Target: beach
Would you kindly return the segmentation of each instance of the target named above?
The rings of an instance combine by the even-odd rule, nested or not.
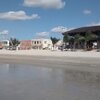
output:
[[[91,51],[87,52],[83,52],[79,51],[75,52],[65,51],[56,51],[40,50],[25,50],[13,51],[5,50],[1,50],[0,53],[0,63],[7,64],[28,64],[36,66],[46,67],[61,68],[65,68],[75,70],[85,71],[96,72],[100,72],[100,53],[98,52]]]
[[[73,57],[78,58],[76,57],[89,58],[100,58],[100,52],[92,51],[58,51],[44,50],[0,50],[0,55],[20,55],[24,56],[22,55],[29,56],[44,56],[59,57]]]
[[[72,98],[69,100],[98,100],[100,97],[100,53],[98,52],[91,51],[87,52],[78,51],[74,52],[66,51],[57,51],[37,50],[23,50],[17,51],[1,50],[0,53],[0,98],[3,100],[13,100],[17,99],[26,100],[65,100]]]

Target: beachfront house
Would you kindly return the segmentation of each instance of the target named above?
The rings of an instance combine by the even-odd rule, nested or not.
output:
[[[52,47],[52,41],[49,39],[32,39],[32,48],[35,49],[49,49],[49,51]]]
[[[2,49],[9,49],[10,43],[10,41],[8,40],[4,40],[0,41],[0,42],[2,45]]]
[[[82,49],[89,50],[96,49],[100,50],[100,25],[98,26],[92,26],[82,27],[70,30],[63,33],[62,34],[67,37],[69,37],[68,41],[69,43],[69,47],[72,49]]]
[[[54,49],[57,50],[61,50],[63,45],[63,40],[60,40],[55,44]]]
[[[32,48],[31,40],[24,40],[20,41],[20,43],[17,48],[19,50],[28,50]]]
[[[0,49],[3,49],[2,43],[0,41]]]

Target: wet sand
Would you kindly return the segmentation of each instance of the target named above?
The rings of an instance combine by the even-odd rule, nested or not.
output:
[[[6,55],[2,54],[4,55],[0,55],[0,64],[25,64],[37,66],[46,67],[61,68],[65,68],[75,70],[85,71],[96,72],[100,72],[100,59],[95,57],[96,58],[91,57],[93,58],[87,57],[66,57],[62,56],[58,57],[54,56],[38,56],[34,55],[30,56],[31,55],[27,56],[29,55],[25,56],[27,55]]]
[[[100,73],[79,71],[75,70],[71,70],[60,68],[56,68],[36,66],[31,65],[13,64],[0,64],[0,100],[99,100],[100,98]]]
[[[68,54],[64,55],[66,53],[58,52],[47,54],[42,53],[37,54],[37,52],[32,54],[25,54],[27,51],[21,54],[22,50],[20,53],[13,51],[10,54],[11,50],[10,52],[2,53],[0,55],[0,99],[3,100],[99,100],[100,96],[100,60],[99,55],[93,53],[93,55],[89,53],[84,54],[86,55],[77,56],[77,54],[73,53],[75,55],[68,56]],[[79,52],[78,55],[80,54]]]

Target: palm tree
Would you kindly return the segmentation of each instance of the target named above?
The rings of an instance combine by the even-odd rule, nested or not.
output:
[[[94,34],[90,32],[87,32],[85,35],[85,39],[84,48],[85,50],[90,49],[87,43],[88,41],[93,40],[97,38],[97,35]]]
[[[52,45],[53,43],[53,49],[55,45],[55,44],[60,40],[54,37],[51,37]]]
[[[78,34],[77,33],[74,37],[74,49],[76,49],[76,42],[78,44],[78,48],[79,48],[79,44],[81,36]]]
[[[66,45],[67,42],[69,42],[69,37],[67,33],[65,36],[64,34],[63,41]]]
[[[82,49],[84,48],[83,42],[84,44],[85,38],[85,37],[81,35],[80,34],[79,43],[80,41],[79,48]]]
[[[97,36],[97,51],[100,51],[100,36]]]
[[[76,50],[76,45],[77,43],[77,48],[80,49],[80,42],[84,40],[84,37],[79,34],[76,34],[73,38],[74,40],[73,49]]]
[[[72,52],[73,50],[74,40],[74,36],[69,36],[69,45]]]
[[[65,36],[64,34],[63,41],[64,45],[65,43],[65,48],[70,39],[68,34],[66,34]]]
[[[17,47],[20,43],[16,38],[10,38],[10,46],[12,49]]]

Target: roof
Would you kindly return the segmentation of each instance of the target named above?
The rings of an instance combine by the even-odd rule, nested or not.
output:
[[[68,34],[81,33],[91,32],[95,32],[100,31],[100,26],[91,26],[87,27],[83,27],[75,29],[62,33],[64,36],[64,34]]]
[[[31,40],[22,40],[19,42],[31,42]]]
[[[31,40],[23,40],[19,43],[22,45],[31,45]]]
[[[32,41],[51,41],[51,39],[39,38],[35,39],[32,39]]]

